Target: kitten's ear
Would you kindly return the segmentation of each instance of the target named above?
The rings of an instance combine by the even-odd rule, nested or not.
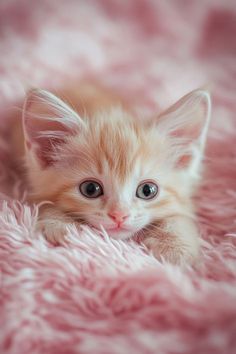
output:
[[[76,134],[84,123],[74,110],[72,110],[68,105],[48,91],[36,89],[32,89],[27,95],[23,109],[23,127],[25,139],[25,145],[26,151],[30,153],[43,168],[53,164],[52,153],[56,146],[65,142],[66,137]]]
[[[209,124],[211,112],[211,103],[210,94],[204,90],[200,89],[193,91],[183,97],[176,103],[161,114],[158,119],[158,129],[168,135],[172,137],[174,142],[176,142],[176,155],[178,155],[178,162],[177,160],[178,167],[189,168],[195,173],[196,173],[203,155],[207,132]]]

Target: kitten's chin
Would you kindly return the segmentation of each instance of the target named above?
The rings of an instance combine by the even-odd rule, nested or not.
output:
[[[129,229],[124,227],[110,228],[104,226],[106,225],[100,225],[98,226],[91,223],[87,224],[101,232],[102,229],[105,230],[105,231],[109,237],[118,240],[124,240],[130,238],[136,234],[140,229],[132,228],[130,227]]]
[[[135,232],[135,231],[132,232],[131,230],[119,229],[113,229],[115,230],[109,229],[111,230],[106,230],[106,231],[108,235],[109,236],[114,239],[119,240],[124,240],[129,238],[133,236]]]

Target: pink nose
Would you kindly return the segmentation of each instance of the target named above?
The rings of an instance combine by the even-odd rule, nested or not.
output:
[[[128,212],[118,211],[113,211],[108,213],[108,216],[117,223],[120,224],[124,222],[129,216],[130,215],[126,213]]]

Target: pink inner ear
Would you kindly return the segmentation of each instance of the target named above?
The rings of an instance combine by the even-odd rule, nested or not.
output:
[[[182,158],[181,156],[177,162],[176,167],[181,168],[185,168],[189,166],[192,160],[192,156],[188,155],[183,155]]]
[[[182,98],[176,103],[160,115],[158,123],[160,130],[171,137],[176,138],[177,145],[176,147],[179,152],[179,156],[177,164],[178,167],[188,167],[197,154],[202,154],[205,142],[207,129],[208,129],[210,114],[210,97],[207,92],[200,90],[195,90]]]
[[[209,120],[210,108],[210,97],[208,93],[204,91],[200,90],[196,90],[191,92],[183,97],[177,102],[165,111],[159,116],[159,121],[161,126],[162,126],[173,135],[180,137],[184,137],[189,140],[198,139],[201,135],[203,131],[205,126],[208,125]]]
[[[66,136],[73,134],[71,126],[66,125],[67,120],[70,124],[71,123],[68,118],[64,118],[67,113],[66,109],[67,105],[51,94],[44,91],[33,90],[27,96],[24,107],[23,122],[26,149],[31,151],[35,156],[35,157],[42,167],[46,167],[52,165],[53,161],[53,153],[58,145],[65,143]],[[71,115],[71,111],[68,106],[68,116]]]
[[[42,167],[48,167],[53,164],[53,159],[52,154],[55,150],[57,146],[63,144],[67,135],[68,135],[68,131],[64,127],[63,125],[57,122],[40,120],[36,118],[29,117],[29,111],[25,121],[25,128],[27,133],[26,144],[26,148],[34,152],[35,155],[38,159]],[[60,138],[55,136],[47,136],[43,137],[43,133],[50,133],[54,134],[60,132]]]
[[[65,140],[63,139],[49,138],[51,139],[45,138],[40,138],[40,142],[39,146],[36,145],[32,147],[33,150],[39,161],[41,165],[41,167],[48,167],[52,165],[53,164],[55,160],[53,156],[55,152],[57,147],[65,142]]]

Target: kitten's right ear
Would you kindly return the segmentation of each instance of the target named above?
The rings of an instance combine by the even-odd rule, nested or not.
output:
[[[198,174],[199,169],[203,155],[211,113],[211,101],[209,92],[202,89],[198,89],[189,93],[183,97],[173,105],[161,114],[158,116],[158,126],[159,132],[172,138],[174,152],[173,156],[176,156],[176,166],[186,170],[193,174]]]
[[[66,137],[76,134],[84,124],[84,123],[77,113],[73,110],[65,103],[60,99],[51,93],[45,90],[33,89],[28,93],[24,103],[23,112],[23,126],[26,152],[30,153],[33,158],[39,163],[41,167],[45,167],[50,166],[53,162],[52,153],[57,145],[65,142]]]

